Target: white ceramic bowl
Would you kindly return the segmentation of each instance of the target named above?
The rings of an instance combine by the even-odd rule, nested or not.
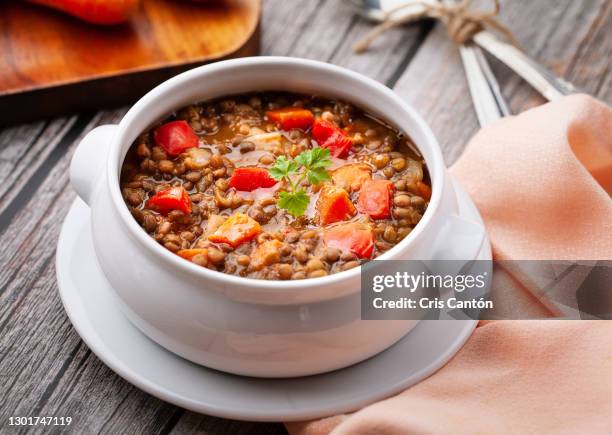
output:
[[[91,207],[93,239],[100,266],[116,292],[123,311],[142,332],[164,347],[194,362],[226,372],[261,377],[288,377],[315,374],[342,368],[370,357],[389,347],[415,326],[416,321],[365,321],[360,319],[360,268],[318,278],[294,281],[267,281],[232,276],[200,267],[173,254],[158,244],[133,219],[120,194],[119,173],[126,151],[141,132],[174,110],[194,102],[251,91],[284,90],[333,97],[349,101],[378,116],[410,135],[424,156],[432,181],[432,198],[422,220],[408,236],[379,259],[474,259],[484,239],[482,226],[458,218],[456,197],[437,143],[429,128],[416,111],[385,86],[360,74],[333,65],[304,59],[280,57],[257,57],[225,61],[197,68],[174,77],[155,88],[134,105],[119,124],[97,127],[85,137],[73,156],[70,173],[72,183],[79,196]]]

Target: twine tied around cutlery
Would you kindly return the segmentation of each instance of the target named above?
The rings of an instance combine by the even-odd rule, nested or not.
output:
[[[500,10],[499,0],[494,0],[494,9],[488,12],[476,11],[471,8],[472,0],[464,0],[455,4],[426,1],[416,1],[405,4],[392,9],[386,13],[384,21],[373,29],[354,45],[353,50],[358,53],[364,52],[379,35],[392,28],[424,18],[435,18],[444,24],[451,39],[457,44],[464,44],[481,31],[486,29],[495,31],[501,34],[513,45],[519,46],[512,33],[505,25],[499,22],[496,18]],[[409,13],[399,18],[392,18],[396,13],[407,8],[413,8],[418,5],[423,6],[422,10],[413,13]]]

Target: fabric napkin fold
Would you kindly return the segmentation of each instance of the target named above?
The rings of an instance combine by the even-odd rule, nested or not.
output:
[[[288,432],[303,435],[328,434],[495,433],[612,433],[612,321],[547,320],[527,321],[482,321],[468,342],[450,362],[429,378],[399,394],[354,413],[309,422],[287,423]],[[450,170],[473,198],[484,219],[496,259],[593,260],[612,260],[612,108],[586,95],[573,95],[499,121],[483,129],[471,140],[462,156]],[[512,291],[505,293],[544,318],[551,314],[551,307],[542,302],[523,279],[521,270],[504,271],[502,279]]]

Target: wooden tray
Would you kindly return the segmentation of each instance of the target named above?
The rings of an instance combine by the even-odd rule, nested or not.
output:
[[[161,82],[178,73],[202,64],[223,59],[258,54],[261,0],[224,0],[213,5],[190,3],[184,0],[143,0],[140,11],[125,25],[110,27],[93,26],[53,10],[19,1],[0,1],[0,126],[82,111],[95,110],[130,103]]]

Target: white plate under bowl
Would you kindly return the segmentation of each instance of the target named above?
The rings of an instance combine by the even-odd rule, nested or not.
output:
[[[462,321],[421,321],[409,334],[386,351],[366,361],[338,371],[314,376],[286,379],[266,379],[237,376],[206,368],[190,362],[166,350],[149,339],[133,326],[119,309],[114,293],[97,262],[92,242],[89,208],[78,198],[73,204],[64,222],[58,243],[56,265],[59,292],[66,311],[75,329],[93,352],[116,373],[139,388],[163,400],[194,411],[226,418],[255,421],[291,421],[312,419],[356,410],[364,406],[397,393],[427,377],[444,365],[462,346],[471,334],[477,322],[472,320]],[[474,220],[482,221],[468,195],[456,185],[459,198],[461,215]],[[492,259],[488,239],[478,259]]]

